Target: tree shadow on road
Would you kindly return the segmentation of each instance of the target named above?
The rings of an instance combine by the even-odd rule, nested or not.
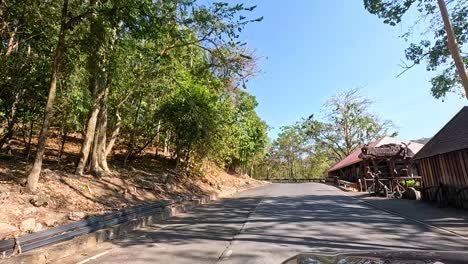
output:
[[[172,255],[199,263],[208,263],[206,257],[216,253],[209,252],[214,244],[219,246],[218,252],[234,241],[244,254],[251,259],[258,258],[262,250],[273,246],[286,250],[333,250],[339,252],[353,250],[465,250],[468,242],[451,235],[436,231],[431,228],[376,209],[345,196],[334,193],[330,194],[325,192],[312,195],[261,197],[244,197],[224,200],[194,209],[188,214],[173,218],[131,233],[126,239],[113,241],[118,246],[124,248],[143,247],[155,249],[155,262],[159,257]]]

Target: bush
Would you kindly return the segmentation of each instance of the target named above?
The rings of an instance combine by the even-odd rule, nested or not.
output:
[[[420,185],[420,183],[413,179],[409,179],[411,180],[404,180],[400,181],[400,184],[406,187],[419,187]]]

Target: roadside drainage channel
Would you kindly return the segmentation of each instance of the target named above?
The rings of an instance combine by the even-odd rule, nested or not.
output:
[[[123,237],[130,232],[148,225],[162,221],[199,205],[208,203],[210,201],[218,199],[218,195],[212,195],[199,197],[188,199],[182,199],[166,200],[155,203],[141,205],[100,216],[96,216],[66,225],[19,237],[15,239],[0,241],[0,264],[44,264],[73,255],[78,251],[98,247],[105,242],[118,238]]]

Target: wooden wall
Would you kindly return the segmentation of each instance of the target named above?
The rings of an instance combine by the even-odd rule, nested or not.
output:
[[[362,161],[358,163],[354,164],[334,171],[328,172],[328,177],[332,177],[337,176],[341,178],[342,179],[348,180],[352,178],[356,178],[356,179],[362,176]]]
[[[427,187],[432,186],[437,186],[441,183],[451,186],[458,187],[468,187],[468,149],[463,149],[465,150],[456,151],[421,159],[419,162],[420,170],[424,185]]]

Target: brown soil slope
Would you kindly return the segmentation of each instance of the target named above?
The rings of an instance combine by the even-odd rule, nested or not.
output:
[[[187,197],[204,194],[213,193],[224,195],[251,187],[258,186],[264,183],[244,176],[229,174],[212,164],[205,164],[201,169],[193,170],[198,172],[175,171],[173,164],[169,159],[162,157],[154,159],[148,155],[135,160],[125,168],[111,163],[114,174],[98,179],[88,175],[78,177],[72,174],[73,168],[73,162],[60,162],[49,159],[53,156],[52,149],[48,151],[49,158],[41,174],[40,183],[40,194],[33,195],[24,192],[24,184],[27,173],[31,165],[22,158],[15,156],[3,156],[0,160],[0,240],[64,224],[94,215],[102,214],[143,203],[182,196]],[[75,146],[70,146],[75,151]]]

